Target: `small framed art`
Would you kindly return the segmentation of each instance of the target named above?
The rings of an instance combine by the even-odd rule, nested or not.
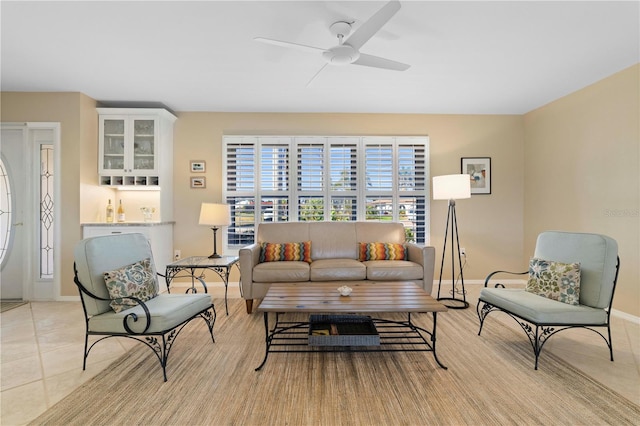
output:
[[[461,160],[461,174],[469,174],[471,183],[471,194],[491,194],[491,157],[463,157]]]
[[[206,165],[205,161],[196,160],[192,160],[191,162],[190,160],[190,171],[193,173],[204,173],[206,170]]]
[[[193,189],[201,189],[206,188],[206,178],[204,177],[191,177],[190,180],[190,187]]]

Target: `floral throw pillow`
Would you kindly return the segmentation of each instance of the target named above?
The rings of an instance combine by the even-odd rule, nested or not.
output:
[[[259,262],[286,261],[304,261],[311,264],[311,241],[305,241],[307,242],[287,243],[262,243]]]
[[[378,260],[405,260],[406,255],[405,251],[405,247],[403,244],[395,243],[385,243],[376,242],[372,243],[359,243],[359,261]]]
[[[555,300],[572,305],[579,305],[580,280],[580,263],[564,263],[545,260],[537,258],[531,258],[529,268],[529,278],[525,289],[529,292]]]
[[[158,292],[157,283],[151,267],[151,260],[148,258],[130,265],[125,266],[115,271],[109,271],[104,273],[105,282],[111,299],[110,305],[116,313],[139,305],[136,301],[125,297],[136,297],[144,302],[157,296]]]

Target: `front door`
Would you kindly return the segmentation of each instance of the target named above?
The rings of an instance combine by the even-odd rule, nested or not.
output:
[[[26,185],[26,127],[6,128],[2,126],[0,138],[0,156],[2,171],[0,186],[0,241],[1,250],[0,291],[0,299],[23,299],[26,268],[25,255],[24,217]]]

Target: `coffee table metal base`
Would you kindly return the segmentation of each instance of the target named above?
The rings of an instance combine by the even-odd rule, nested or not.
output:
[[[433,329],[430,331],[414,324],[411,319],[411,312],[408,312],[406,321],[399,321],[381,318],[372,318],[380,336],[380,346],[310,346],[308,342],[309,322],[291,322],[281,321],[280,317],[282,313],[275,313],[275,323],[273,327],[269,328],[269,312],[264,311],[265,340],[265,355],[263,361],[254,371],[259,371],[265,364],[270,353],[298,353],[321,352],[432,352],[436,362],[442,369],[448,369],[438,358],[436,351],[436,338],[437,312],[431,312],[433,319]]]

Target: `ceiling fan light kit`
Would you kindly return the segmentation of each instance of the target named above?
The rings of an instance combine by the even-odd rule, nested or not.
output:
[[[355,49],[349,45],[344,44],[339,46],[336,46],[322,53],[322,55],[326,62],[337,65],[345,65],[350,64],[354,62],[360,57],[360,53]]]
[[[330,26],[329,30],[332,35],[338,38],[338,45],[327,49],[261,37],[253,38],[257,41],[282,47],[293,48],[314,53],[320,51],[325,62],[326,62],[307,84],[308,85],[317,77],[327,64],[336,65],[347,65],[351,64],[398,71],[409,69],[410,65],[379,57],[360,53],[360,48],[384,26],[401,8],[399,1],[391,0],[351,34],[352,26],[350,22],[344,21],[336,21]]]

